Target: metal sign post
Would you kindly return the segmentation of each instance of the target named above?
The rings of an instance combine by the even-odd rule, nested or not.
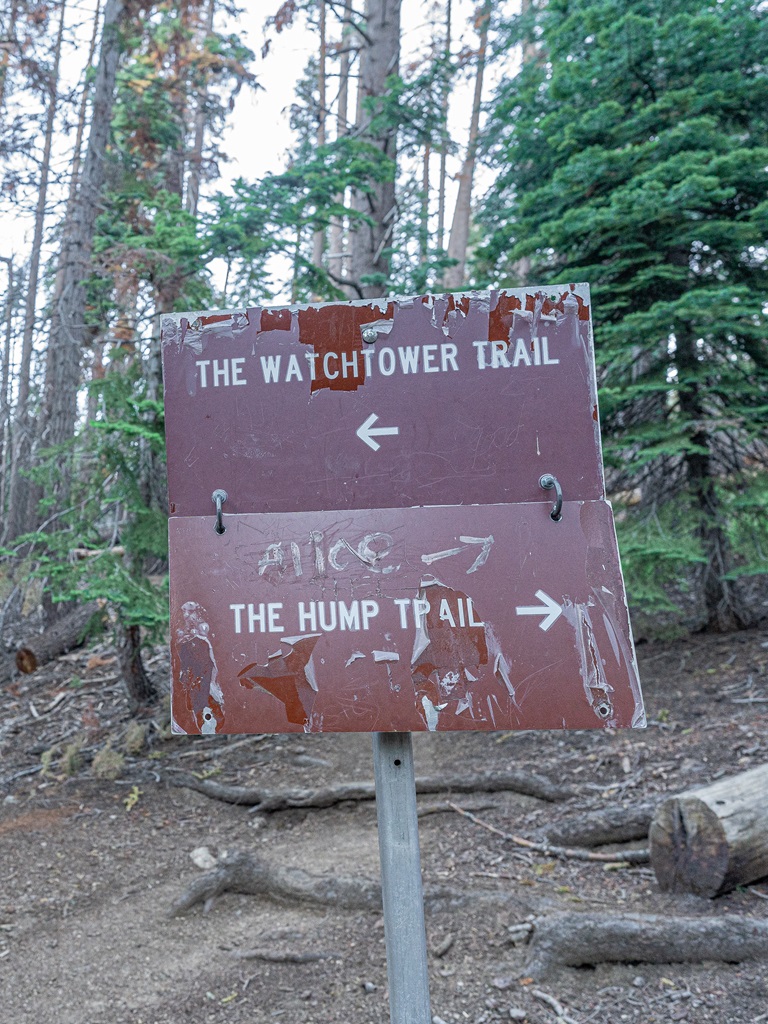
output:
[[[424,914],[412,745],[410,733],[373,733],[373,745],[384,920],[391,1024],[430,1024],[431,1019]]]

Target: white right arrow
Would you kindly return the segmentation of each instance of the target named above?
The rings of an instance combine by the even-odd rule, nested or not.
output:
[[[541,590],[536,590],[535,597],[544,603],[541,605],[516,607],[516,615],[541,615],[546,617],[538,624],[543,631],[548,630],[562,613],[562,606],[556,602],[547,594]]]

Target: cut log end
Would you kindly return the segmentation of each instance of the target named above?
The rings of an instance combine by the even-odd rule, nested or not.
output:
[[[768,874],[768,810],[764,796],[768,788],[768,766],[763,766],[703,788],[678,795],[665,801],[657,808],[649,832],[651,862],[661,890],[692,893],[710,898],[720,895],[739,885],[754,881]]]
[[[729,855],[728,844],[722,826],[713,812],[703,801],[689,798],[671,798],[658,808],[649,832],[649,838],[652,862],[658,883],[662,891],[691,893],[711,898],[721,891],[727,875]]]
[[[37,670],[39,663],[35,651],[28,647],[22,647],[16,653],[15,659],[17,669],[24,674],[30,674]]]
[[[84,641],[93,622],[97,621],[97,617],[100,611],[100,604],[94,601],[78,606],[52,624],[42,633],[36,636],[27,638],[24,644],[17,650],[15,659],[18,670],[24,674],[30,674],[55,658],[81,645]]]

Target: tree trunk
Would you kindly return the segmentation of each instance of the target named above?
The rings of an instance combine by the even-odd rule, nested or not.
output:
[[[154,685],[147,675],[141,656],[141,648],[140,627],[136,625],[125,626],[119,623],[117,650],[122,679],[125,686],[132,713],[155,702],[158,695]]]
[[[11,52],[18,46],[15,36],[19,5],[18,0],[12,0],[8,14],[7,27],[3,25],[3,41],[5,45],[0,50],[0,112],[3,108]]]
[[[357,135],[377,148],[384,159],[397,163],[396,139],[397,126],[392,119],[381,116],[385,105],[387,79],[399,72],[400,30],[400,0],[367,0],[365,34],[361,51],[358,90],[358,106]],[[396,217],[395,192],[395,170],[384,180],[370,181],[370,192],[353,190],[352,207],[366,219],[353,224],[350,236],[350,279],[360,298],[377,297],[387,292],[389,273],[389,260],[385,250],[391,239]],[[378,118],[379,124],[372,129],[373,118]]]
[[[207,85],[202,85],[198,92],[196,105],[193,147],[189,157],[189,171],[187,179],[186,209],[193,217],[197,216],[202,171],[203,149],[205,133],[206,119]],[[204,29],[200,43],[201,48],[207,36],[212,35],[216,0],[209,0]]]
[[[144,375],[147,382],[146,398],[151,402],[163,401],[161,336],[162,314],[173,311],[180,289],[180,279],[173,277],[166,288],[156,289],[154,299],[155,313],[153,329],[144,369]],[[145,507],[168,510],[167,487],[167,477],[164,461],[146,438],[141,438],[139,443],[141,452],[140,465],[140,490]],[[157,427],[157,415],[151,408],[141,415],[143,421],[151,430]]]
[[[339,83],[339,91],[337,104],[336,127],[336,139],[340,138],[348,133],[348,96],[350,61],[349,45],[343,45],[343,51],[340,58]],[[345,278],[347,268],[344,252],[345,242],[344,221],[342,217],[333,217],[330,224],[328,254],[329,268],[336,278]],[[334,201],[339,205],[344,205],[344,194],[340,194],[334,197]]]
[[[703,389],[698,377],[701,368],[694,333],[689,322],[677,322],[675,326],[676,350],[675,356],[680,382],[678,389],[680,407],[693,431],[684,457],[696,522],[696,532],[706,561],[701,571],[700,582],[707,619],[705,628],[717,632],[726,632],[742,628],[749,624],[749,617],[738,598],[733,583],[725,578],[731,567],[730,545],[724,526],[722,509],[715,485],[716,469],[712,464],[711,439],[705,426],[710,418],[704,402]]]
[[[516,282],[521,286],[531,285],[531,259],[526,255],[513,263],[512,272]],[[532,38],[527,38],[523,41],[522,50],[522,57],[523,63],[533,62],[542,60],[540,48]],[[531,6],[531,0],[521,0],[521,17],[527,15]]]
[[[318,101],[316,143],[318,149],[326,144],[326,108],[327,104],[326,85],[326,69],[327,49],[326,26],[326,5],[325,0],[318,0],[319,8],[319,37],[318,86]],[[321,268],[325,251],[326,239],[326,233],[324,228],[316,228],[313,234],[313,250],[312,261],[315,267]]]
[[[448,118],[450,91],[448,85],[444,83],[441,100],[441,136],[438,196],[437,247],[441,251],[444,245],[447,171],[447,154],[449,141],[448,130]],[[450,59],[452,38],[452,0],[447,0],[446,13],[446,26],[444,56],[446,62]]]
[[[90,68],[92,67],[98,38],[101,8],[101,0],[97,0],[88,54],[85,64],[73,153],[66,211],[64,220],[66,224],[74,214],[79,184],[82,159],[82,150],[88,111],[88,103],[91,92]],[[99,365],[103,368],[103,356],[104,342],[102,333],[101,337],[94,337],[91,341],[93,349],[90,379],[97,379]],[[96,415],[97,394],[92,390],[88,397],[88,419],[93,420]]]
[[[28,639],[16,652],[16,666],[20,672],[28,674],[57,657],[81,645],[86,637],[89,627],[99,613],[100,609],[98,603],[94,601],[82,606],[77,606],[66,615],[58,619],[41,634]]]
[[[547,840],[553,843],[566,846],[591,847],[624,842],[646,838],[656,805],[649,803],[631,805],[627,807],[610,807],[597,811],[584,813],[561,821],[545,829]]]
[[[464,162],[459,177],[459,186],[447,252],[448,257],[457,261],[445,271],[443,281],[444,287],[449,290],[458,289],[464,284],[466,260],[469,238],[471,218],[473,182],[479,132],[479,124],[491,7],[490,0],[485,1],[480,17],[478,61],[468,143]]]
[[[66,9],[66,2],[62,2],[54,54],[54,62],[48,87],[49,93],[42,158],[26,293],[22,345],[18,375],[17,401],[13,435],[14,440],[9,487],[9,501],[4,538],[5,542],[11,542],[27,529],[34,510],[29,508],[31,490],[29,480],[21,473],[29,468],[32,445],[30,411],[30,388],[33,342],[35,335],[40,261],[43,238],[54,124],[58,95],[59,70]]]
[[[168,40],[166,53],[156,56],[156,69],[159,74],[164,66],[169,71],[164,80],[174,112],[178,132],[175,144],[169,144],[164,150],[161,163],[165,189],[170,193],[183,197],[186,175],[187,140],[186,136],[189,99],[188,74],[188,62],[194,45],[191,38],[194,32],[193,15],[197,0],[181,0],[175,5],[176,15]]]
[[[11,442],[10,417],[10,373],[11,351],[13,340],[13,315],[15,300],[15,288],[13,259],[9,257],[0,257],[0,261],[5,262],[7,266],[8,286],[6,294],[5,318],[6,322],[5,339],[2,355],[2,380],[0,384],[0,443],[2,447],[2,459],[0,463],[0,509],[5,513],[9,465],[9,450]]]
[[[422,267],[427,263],[429,252],[429,209],[430,187],[430,166],[431,148],[428,142],[424,150],[422,165],[422,190],[420,206],[419,243],[419,260]]]
[[[86,281],[89,271],[96,220],[101,207],[101,194],[106,174],[105,161],[112,114],[116,77],[121,48],[120,30],[128,14],[127,0],[107,0],[104,15],[101,50],[94,84],[91,126],[82,177],[74,209],[66,225],[56,281],[46,365],[42,439],[43,445],[56,445],[71,439],[75,430],[82,344],[86,334]]]
[[[660,886],[664,891],[691,892],[700,896],[713,897],[768,875],[768,764],[697,790],[689,791],[664,801],[655,813],[650,829],[651,862]]]
[[[93,24],[93,29],[89,45],[89,51],[85,66],[84,78],[79,110],[75,141],[73,149],[73,156],[68,197],[66,220],[70,217],[77,194],[82,156],[82,145],[87,117],[88,101],[91,91],[91,84],[89,72],[92,66],[98,38],[99,19],[101,8],[101,0],[97,0]]]

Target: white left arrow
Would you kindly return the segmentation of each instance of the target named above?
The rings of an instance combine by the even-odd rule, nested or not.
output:
[[[375,435],[399,435],[399,427],[374,427],[373,424],[377,422],[378,418],[377,414],[371,414],[356,432],[358,437],[374,451],[378,450],[381,446],[375,439]]]
[[[547,594],[541,590],[537,590],[534,596],[544,604],[541,605],[516,607],[516,615],[540,615],[545,616],[538,626],[544,631],[548,630],[562,613],[562,606],[555,601]]]

